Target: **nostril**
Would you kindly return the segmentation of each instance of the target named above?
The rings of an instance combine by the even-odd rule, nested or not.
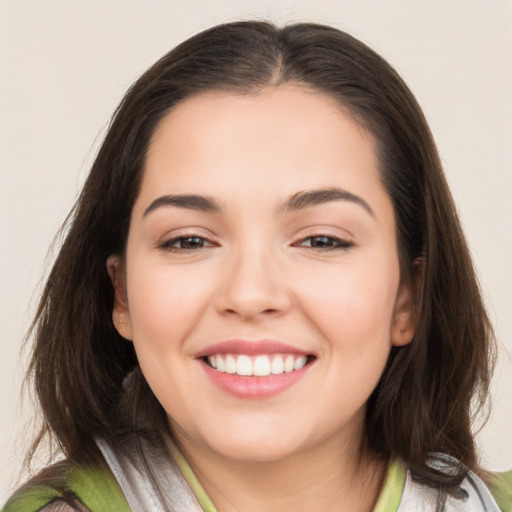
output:
[[[235,315],[247,318],[255,317],[260,315],[269,316],[278,314],[280,310],[276,308],[272,308],[260,309],[256,307],[249,307],[245,305],[237,309],[235,308],[224,308],[224,314],[231,315]]]

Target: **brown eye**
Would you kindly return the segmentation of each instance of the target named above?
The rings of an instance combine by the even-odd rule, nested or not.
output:
[[[334,237],[323,235],[308,237],[300,241],[297,245],[301,247],[308,247],[322,251],[334,250],[339,249],[347,249],[353,246],[353,243]]]
[[[185,237],[187,238],[182,238],[177,240],[176,243],[180,249],[194,249],[202,247],[205,245],[206,241],[204,238],[198,237]]]
[[[206,247],[210,247],[214,245],[205,238],[197,236],[180,236],[166,241],[160,245],[160,248],[164,250],[175,251],[192,251]]]

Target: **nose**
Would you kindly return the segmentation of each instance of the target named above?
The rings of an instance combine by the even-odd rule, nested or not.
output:
[[[287,278],[278,256],[268,249],[257,249],[254,245],[231,256],[219,278],[221,283],[216,298],[216,307],[221,314],[235,316],[247,321],[255,321],[259,319],[279,316],[287,312],[291,306],[291,295]]]

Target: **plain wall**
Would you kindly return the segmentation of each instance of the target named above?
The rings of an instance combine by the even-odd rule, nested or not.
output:
[[[258,17],[278,21],[314,21],[332,24],[357,36],[384,56],[402,75],[421,103],[436,139],[459,210],[502,347],[494,385],[494,408],[489,422],[479,436],[483,464],[494,469],[512,468],[512,272],[511,268],[512,240],[512,92],[512,0],[435,0],[430,2],[407,0],[291,0],[273,1],[193,0],[184,1],[146,0],[0,0],[0,317],[3,328],[0,368],[0,397],[4,412],[0,416],[0,503],[12,492],[32,430],[26,426],[35,409],[30,402],[21,403],[18,396],[27,359],[20,354],[22,341],[36,305],[42,277],[49,265],[44,262],[50,243],[72,205],[112,112],[130,83],[154,61],[183,39],[209,26],[226,21]]]

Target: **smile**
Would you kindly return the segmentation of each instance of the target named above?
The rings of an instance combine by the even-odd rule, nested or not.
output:
[[[317,360],[317,355],[296,346],[270,339],[249,340],[239,339],[232,339],[207,346],[195,354],[195,359],[199,362],[206,375],[215,386],[235,397],[245,399],[266,399],[280,394],[302,379],[306,375]]]
[[[286,354],[264,354],[255,356],[251,356],[246,354],[219,354],[211,354],[205,358],[205,362],[212,368],[220,372],[230,374],[236,374],[240,376],[248,376],[265,377],[271,375],[278,375],[300,370],[308,363],[308,357],[304,355]]]

